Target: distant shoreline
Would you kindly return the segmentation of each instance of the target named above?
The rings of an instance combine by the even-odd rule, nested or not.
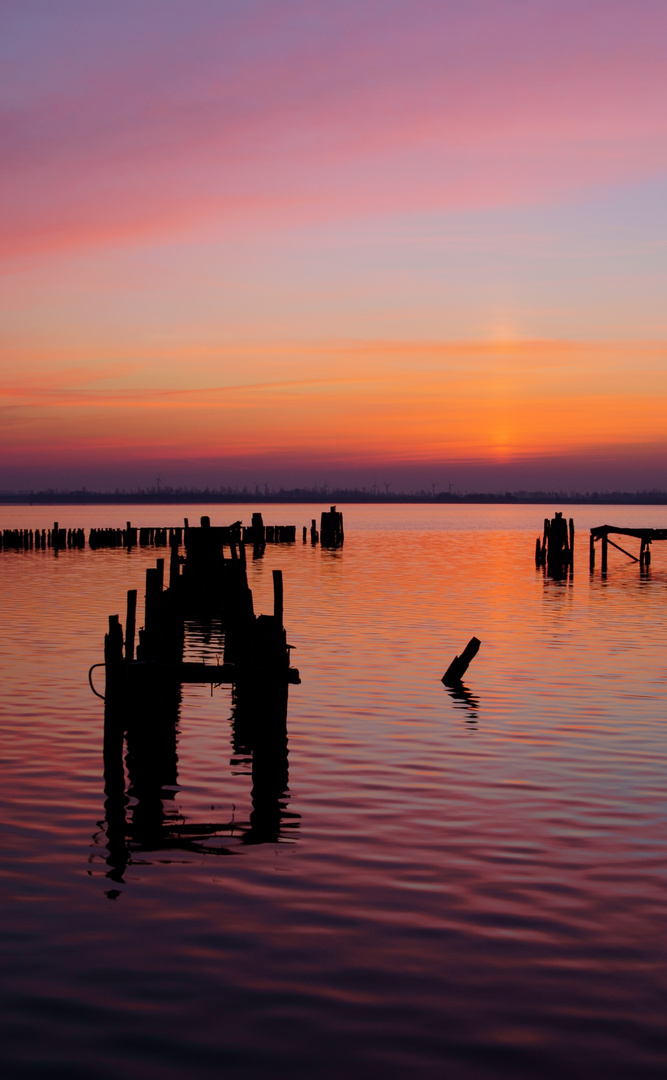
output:
[[[457,494],[453,493],[383,494],[352,490],[317,491],[297,489],[263,494],[244,492],[222,493],[218,491],[162,491],[116,492],[112,493],[84,491],[60,492],[0,493],[0,505],[135,505],[290,504],[406,504],[421,505],[502,504],[623,505],[667,505],[667,492],[657,491],[633,493],[621,492],[566,493],[554,491],[546,492],[482,493]]]

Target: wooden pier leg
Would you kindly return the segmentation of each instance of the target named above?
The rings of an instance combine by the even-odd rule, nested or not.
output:
[[[125,632],[125,660],[131,662],[134,658],[135,626],[136,622],[137,589],[127,591],[126,631]]]
[[[177,590],[180,576],[179,547],[177,540],[174,538],[171,543],[171,549],[169,575],[169,586],[170,590]]]
[[[146,575],[144,629],[145,627],[144,643],[148,642],[152,645],[152,637],[158,616],[162,589],[161,577],[157,568],[147,568]],[[139,659],[148,659],[145,655]]]
[[[574,545],[575,530],[573,518],[569,518],[569,555],[570,565],[573,565]]]
[[[109,620],[109,631],[105,636],[104,648],[106,683],[105,697],[108,699],[117,696],[122,686],[124,669],[123,664],[123,634],[118,615],[110,615]]]
[[[281,629],[283,625],[283,579],[281,570],[273,570],[274,611],[274,618]]]
[[[595,566],[595,539],[592,531],[591,530],[589,545],[589,569],[591,573],[594,572]]]
[[[608,555],[608,538],[606,532],[602,536],[601,571],[603,575],[607,575]]]
[[[541,546],[540,539],[539,536],[536,540],[535,551],[535,561],[536,567],[539,567],[541,563]]]

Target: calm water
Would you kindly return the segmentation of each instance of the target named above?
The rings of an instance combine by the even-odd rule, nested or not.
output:
[[[339,553],[298,545],[272,547],[249,569],[256,611],[271,611],[271,569],[281,567],[285,582],[285,622],[303,684],[289,689],[289,794],[278,841],[244,844],[251,808],[250,756],[233,743],[230,689],[185,686],[177,726],[178,776],[163,792],[165,842],[134,847],[124,872],[110,854],[102,771],[103,704],[87,687],[87,668],[100,659],[107,614],[123,611],[126,589],[141,586],[155,550],[0,553],[1,634],[3,967],[1,1041],[5,1077],[334,1078],[658,1077],[667,1070],[667,869],[667,545],[656,544],[648,577],[612,548],[607,581],[588,574],[586,529],[601,523],[667,526],[667,508],[572,508],[579,535],[573,581],[553,583],[534,568],[533,551],[545,507],[344,507],[347,543]],[[252,507],[143,508],[0,508],[0,527],[122,525],[175,524],[208,511],[214,524],[250,519]],[[439,678],[473,633],[483,644],[466,677],[467,697],[454,698]],[[187,651],[212,663],[222,650],[219,636],[190,627]],[[265,522],[303,525],[322,507],[262,507]]]

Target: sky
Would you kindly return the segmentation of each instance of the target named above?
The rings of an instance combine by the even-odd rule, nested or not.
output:
[[[621,490],[667,489],[667,64],[667,5],[661,0],[340,0],[0,0],[0,172],[0,490],[59,488],[241,487],[384,486],[390,491]]]

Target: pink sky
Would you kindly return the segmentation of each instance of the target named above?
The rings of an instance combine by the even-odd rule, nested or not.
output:
[[[664,178],[667,165],[664,56],[667,9],[660,3],[597,2],[370,3],[365,4],[121,2],[109,6],[25,1],[2,10],[3,237],[0,357],[2,488],[149,484],[159,469],[165,483],[235,483],[269,474],[289,487],[328,476],[366,484],[381,469],[399,485],[429,486],[434,475],[504,489],[553,472],[564,487],[665,486]]]

